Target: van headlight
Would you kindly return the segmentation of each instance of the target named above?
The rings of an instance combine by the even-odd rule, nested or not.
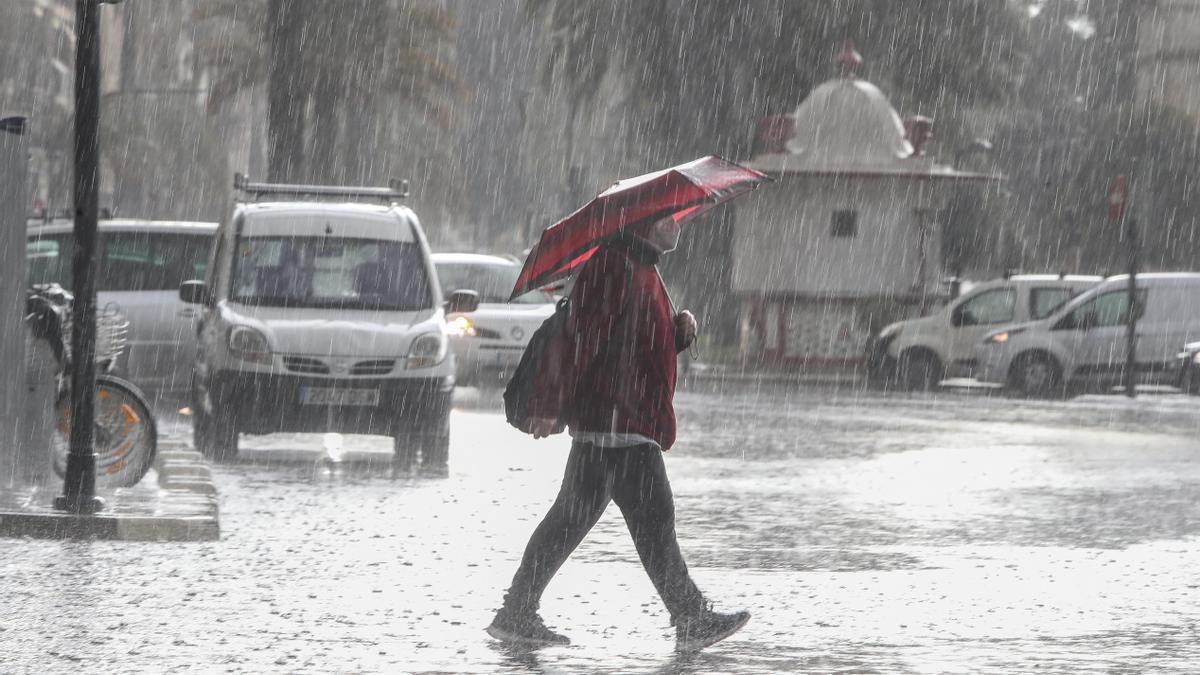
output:
[[[985,344],[1000,345],[1006,343],[1013,337],[1025,331],[1023,329],[1018,328],[995,333],[984,339]]]
[[[1192,363],[1196,365],[1200,365],[1200,352],[1195,353],[1192,358]]]
[[[438,365],[447,357],[447,339],[444,332],[423,333],[414,340],[406,359],[406,369],[426,368]]]
[[[271,352],[267,338],[263,333],[253,328],[245,326],[236,326],[230,329],[228,343],[229,349],[236,357],[248,362],[267,364],[271,363]]]

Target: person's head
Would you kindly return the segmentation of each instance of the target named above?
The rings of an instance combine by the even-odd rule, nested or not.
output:
[[[681,225],[671,217],[666,217],[649,224],[636,228],[633,232],[637,237],[648,244],[661,254],[673,251],[678,245],[681,232]]]

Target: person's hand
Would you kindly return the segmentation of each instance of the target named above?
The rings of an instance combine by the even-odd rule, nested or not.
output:
[[[675,328],[681,344],[685,346],[690,345],[697,335],[698,325],[696,318],[689,310],[683,310],[674,317]]]
[[[555,426],[556,420],[552,418],[531,418],[529,424],[529,432],[537,439],[548,437],[553,431]]]

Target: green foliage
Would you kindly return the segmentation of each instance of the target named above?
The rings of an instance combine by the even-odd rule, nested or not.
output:
[[[149,218],[218,220],[222,215],[222,207],[229,174],[224,146],[221,136],[197,104],[191,100],[172,97],[149,99],[142,97],[114,97],[104,101],[101,116],[102,159],[113,174],[114,205],[119,214]]]

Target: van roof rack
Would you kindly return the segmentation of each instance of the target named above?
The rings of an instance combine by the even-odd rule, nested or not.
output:
[[[243,173],[234,173],[234,189],[255,201],[265,196],[316,197],[340,197],[352,200],[359,199],[374,200],[389,204],[395,203],[409,195],[408,180],[390,180],[388,187],[348,186],[333,186],[253,182]]]

